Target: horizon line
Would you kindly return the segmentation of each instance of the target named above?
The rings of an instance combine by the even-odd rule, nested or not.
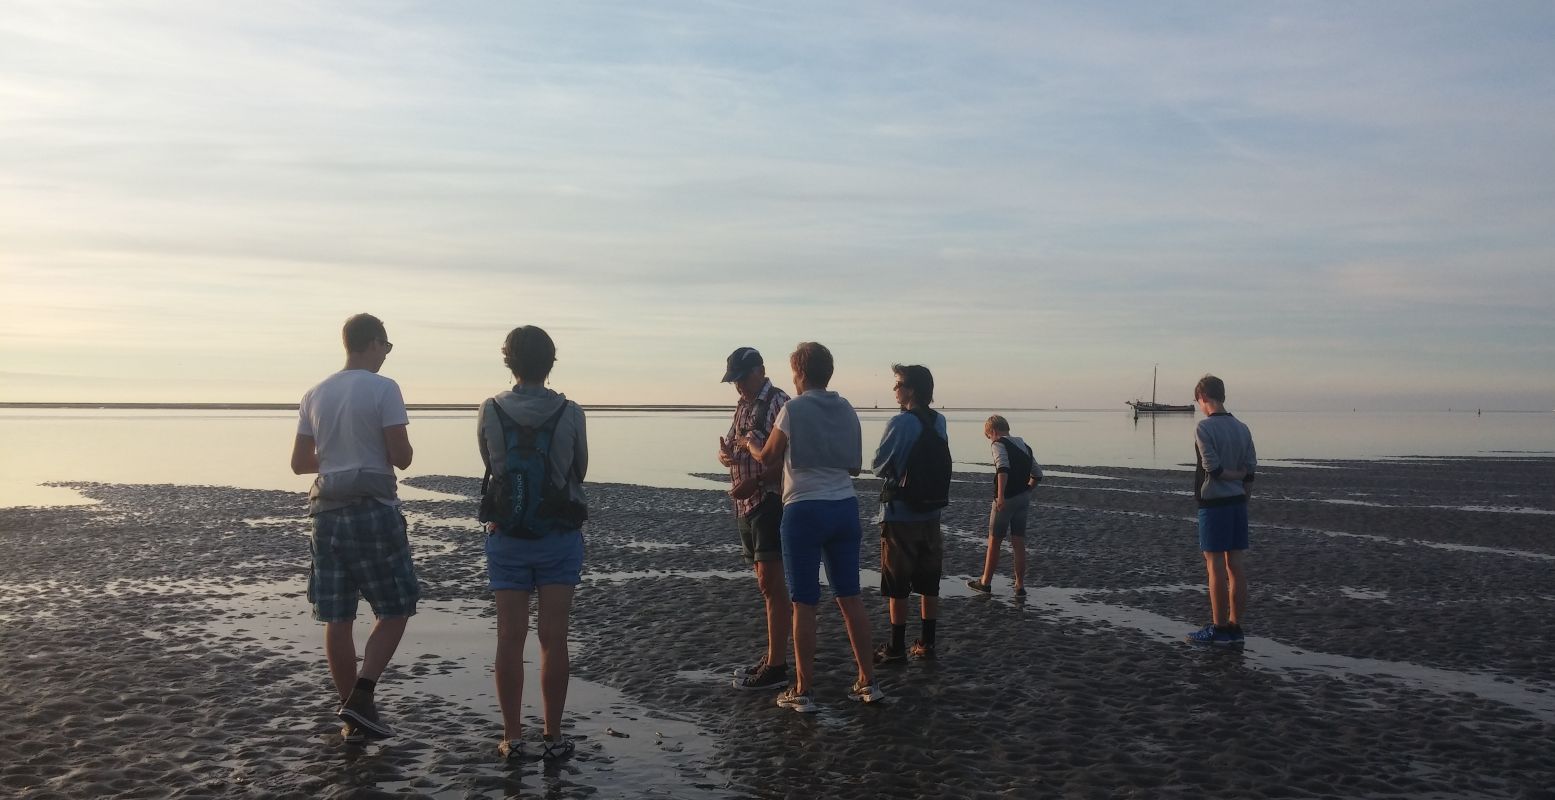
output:
[[[0,401],[0,409],[67,410],[182,410],[297,411],[299,403],[143,402],[24,401]],[[599,411],[732,412],[736,405],[704,404],[580,404],[581,409]],[[936,411],[1028,412],[1114,412],[1132,414],[1125,403],[1118,408],[1093,407],[934,406]],[[1397,411],[1431,413],[1555,413],[1555,410],[1535,409],[1432,408],[1367,409],[1367,411]],[[481,403],[417,403],[405,405],[408,411],[474,411]],[[1345,412],[1343,408],[1325,409],[1263,409],[1253,408],[1246,411],[1265,413]],[[857,411],[893,410],[875,406],[853,406]],[[1352,407],[1350,413],[1360,413],[1360,409]]]

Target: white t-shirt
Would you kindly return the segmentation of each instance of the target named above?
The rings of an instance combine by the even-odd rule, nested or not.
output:
[[[305,393],[300,403],[298,433],[315,439],[321,475],[350,470],[395,474],[389,462],[383,431],[386,427],[408,424],[408,415],[400,389],[395,381],[372,372],[356,369],[337,372]]]
[[[847,470],[838,468],[804,467],[795,468],[792,463],[793,448],[791,439],[784,453],[782,478],[783,484],[782,502],[786,505],[807,500],[843,500],[856,496],[853,479]],[[792,401],[782,407],[773,425],[791,437],[790,412]]]

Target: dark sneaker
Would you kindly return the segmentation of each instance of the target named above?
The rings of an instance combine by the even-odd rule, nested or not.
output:
[[[897,651],[893,651],[888,644],[883,644],[878,647],[874,654],[874,663],[877,665],[884,665],[905,663],[907,659],[907,652]]]
[[[1233,625],[1229,626],[1230,643],[1236,645],[1245,644],[1245,636],[1240,625]]]
[[[801,693],[797,692],[795,687],[791,686],[781,693],[777,699],[777,706],[795,711],[799,713],[815,713],[820,709],[809,692]]]
[[[1221,628],[1211,624],[1207,624],[1202,628],[1188,634],[1185,638],[1189,643],[1201,645],[1210,645],[1227,646],[1235,643],[1229,628]]]
[[[394,733],[392,729],[381,721],[375,707],[372,693],[356,689],[336,715],[366,735],[368,739],[381,739],[393,737]]]
[[[348,722],[342,726],[340,733],[343,742],[347,744],[362,744],[367,738],[364,732],[359,728]]]
[[[908,651],[909,656],[914,660],[932,660],[936,658],[936,651],[934,643],[925,643],[921,639],[915,641],[910,647]]]
[[[1014,590],[1014,597],[1027,597],[1027,590],[1022,586],[1017,586]]]
[[[545,736],[542,754],[542,759],[549,761],[561,760],[571,757],[576,749],[573,741],[565,736],[557,738]]]
[[[980,581],[976,579],[970,579],[966,581],[966,586],[976,592],[984,594],[991,594],[991,585]]]
[[[744,677],[734,679],[732,684],[734,688],[745,690],[764,690],[779,689],[787,686],[789,682],[786,664],[772,665],[764,664],[759,670]]]
[[[506,760],[508,759],[521,758],[523,754],[524,745],[522,740],[503,738],[499,743],[497,747],[497,751],[499,758]]]
[[[872,703],[883,700],[885,696],[873,680],[867,683],[856,681],[851,688],[848,695],[850,699],[865,703]]]
[[[766,656],[764,655],[752,666],[744,666],[736,668],[733,672],[733,677],[737,679],[743,679],[760,672],[766,666],[767,662]]]

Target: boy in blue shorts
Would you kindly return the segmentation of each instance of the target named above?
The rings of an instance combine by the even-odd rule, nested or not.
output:
[[[1200,547],[1206,564],[1212,621],[1186,637],[1190,643],[1221,646],[1240,645],[1244,638],[1241,622],[1248,592],[1244,563],[1248,543],[1247,486],[1255,479],[1256,457],[1253,440],[1248,427],[1224,409],[1225,389],[1222,379],[1206,374],[1195,387],[1195,401],[1204,416],[1195,427],[1195,495],[1198,505],[1198,528]]]

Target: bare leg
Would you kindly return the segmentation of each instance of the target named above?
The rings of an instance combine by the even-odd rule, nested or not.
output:
[[[871,629],[866,609],[859,594],[836,599],[842,613],[857,666],[860,681],[867,683],[873,680],[873,647]],[[812,610],[811,623],[811,648],[813,653],[814,619]],[[906,601],[900,601],[904,606]]]
[[[796,601],[792,603],[793,613],[793,644],[795,660],[796,678],[794,686],[796,692],[801,693],[810,691],[813,669],[816,638],[816,605]]]
[[[359,676],[374,681],[378,680],[395,652],[406,628],[408,617],[386,617],[377,619],[365,644],[363,660]]]
[[[327,622],[325,628],[325,649],[328,666],[342,704],[348,699],[357,679],[357,667],[353,631],[354,620],[346,620],[337,622]]]
[[[765,601],[768,641],[766,660],[768,664],[779,665],[787,663],[787,651],[792,623],[792,611],[781,561],[756,562],[755,569],[759,588]]]
[[[524,680],[524,648],[528,630],[529,604],[529,591],[497,590],[495,594],[498,625],[495,676],[497,695],[503,718],[504,738],[515,740],[521,739],[522,719],[522,699]]]
[[[908,598],[887,598],[888,606],[889,618],[891,625],[904,625],[907,621]]]
[[[1208,578],[1208,591],[1211,609],[1212,623],[1218,626],[1226,625],[1226,613],[1229,606],[1226,595],[1226,582],[1220,563],[1224,554],[1219,552],[1203,552]]]
[[[1016,588],[1023,588],[1025,583],[1027,559],[1026,546],[1026,540],[1024,536],[1015,537],[1010,537],[1014,572],[1014,583]]]
[[[984,567],[979,583],[989,584],[995,574],[1000,557],[1000,541],[990,533],[987,542],[987,548]]]
[[[571,603],[575,588],[569,585],[553,584],[539,587],[539,606],[537,626],[541,653],[541,687],[544,710],[544,735],[559,739],[570,674],[570,655],[567,642]]]
[[[939,598],[936,596],[932,597],[928,596],[921,596],[920,611],[922,619],[938,619],[938,614]]]
[[[1228,551],[1225,555],[1225,562],[1229,585],[1227,594],[1229,598],[1229,624],[1239,625],[1242,618],[1248,594],[1244,557],[1245,551]]]

